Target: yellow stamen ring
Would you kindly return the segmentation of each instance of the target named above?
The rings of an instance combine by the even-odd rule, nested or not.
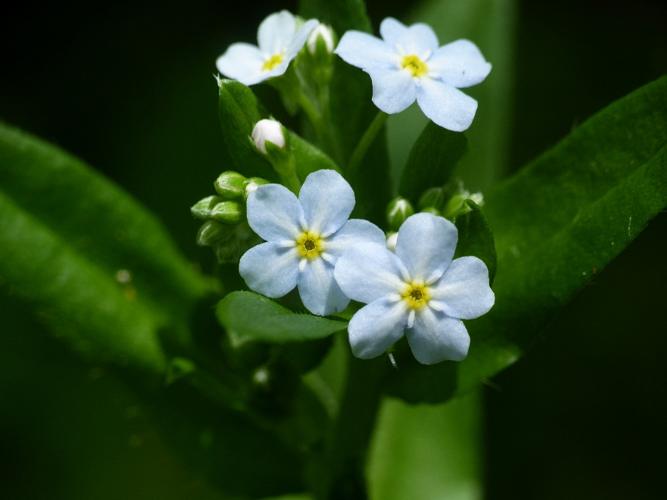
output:
[[[428,304],[431,298],[430,290],[422,281],[414,281],[407,284],[401,296],[401,297],[406,303],[409,308],[413,310],[420,310]]]
[[[283,53],[276,53],[267,58],[264,62],[262,68],[263,71],[270,71],[274,69],[283,62],[284,57]]]
[[[318,233],[308,231],[304,231],[297,237],[296,242],[297,250],[301,257],[311,260],[315,259],[321,256],[321,255],[324,250],[324,241]]]
[[[401,67],[406,70],[414,77],[422,77],[428,73],[428,65],[421,59],[417,55],[411,54],[403,57],[401,61]]]

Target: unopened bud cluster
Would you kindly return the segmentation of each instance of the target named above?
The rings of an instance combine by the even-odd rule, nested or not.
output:
[[[197,234],[197,243],[201,246],[213,247],[220,262],[233,261],[239,253],[245,251],[247,245],[252,243],[253,236],[245,220],[245,201],[247,197],[257,186],[269,182],[260,178],[247,178],[238,172],[226,171],[219,176],[214,183],[216,194],[208,196],[200,200],[191,207],[191,213],[197,219],[204,221]]]

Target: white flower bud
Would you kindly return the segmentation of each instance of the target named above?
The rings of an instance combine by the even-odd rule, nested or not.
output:
[[[324,42],[326,48],[329,53],[332,53],[334,49],[334,41],[332,28],[327,25],[321,23],[310,33],[307,43],[307,48],[310,53],[314,55],[316,53],[318,40],[320,37]]]
[[[482,193],[481,192],[477,192],[470,195],[469,198],[471,200],[477,205],[481,207],[482,206],[484,205],[484,197]]]
[[[280,148],[285,148],[285,138],[283,133],[282,126],[279,121],[268,119],[263,119],[257,122],[252,132],[252,139],[258,150],[264,154],[267,154],[266,146],[266,142],[269,142]]]
[[[397,232],[392,232],[387,235],[386,240],[386,245],[389,250],[394,251],[396,247],[398,234]]]

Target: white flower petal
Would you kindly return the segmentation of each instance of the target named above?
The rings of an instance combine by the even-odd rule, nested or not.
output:
[[[414,54],[422,58],[427,58],[434,51],[438,48],[438,39],[431,27],[423,23],[417,23],[407,27],[395,19],[391,18],[387,18],[381,23],[380,30],[382,38],[402,55]]]
[[[365,243],[351,247],[337,260],[334,275],[336,280],[343,291],[349,298],[360,302],[369,303],[387,295],[400,293],[405,286],[403,278],[407,276],[405,268],[397,256],[391,252],[382,244]]]
[[[462,321],[447,316],[443,313],[426,307],[417,312],[413,328],[406,330],[406,337],[415,358],[422,364],[431,365],[445,360],[460,361],[466,357],[469,348],[470,338]]]
[[[391,68],[387,69],[377,68],[369,71],[372,80],[373,90],[373,95],[372,99],[374,103],[378,108],[386,113],[393,114],[403,111],[415,101],[417,93],[417,86],[411,74],[404,70],[397,68]]]
[[[380,33],[384,41],[392,45],[394,45],[401,37],[405,35],[408,29],[405,25],[396,19],[391,17],[387,17],[381,22],[380,27]]]
[[[382,40],[365,33],[357,31],[347,31],[343,36],[334,52],[349,64],[365,70],[377,68],[386,68],[397,67],[399,61],[399,57],[391,47]]]
[[[319,170],[308,175],[301,188],[299,195],[299,201],[303,209],[308,230],[317,232],[325,236],[331,235],[343,226],[348,219],[355,205],[355,198],[353,190],[344,178],[337,172],[333,170]]]
[[[381,355],[403,336],[407,318],[407,309],[403,301],[392,301],[386,298],[380,298],[357,311],[348,324],[349,339],[352,352],[357,358],[368,359]]]
[[[247,216],[249,225],[259,236],[268,241],[275,241],[294,240],[301,231],[304,224],[304,218],[303,211],[299,202],[294,194],[282,185],[274,184],[266,184],[259,187],[249,195],[247,203]]]
[[[297,284],[299,256],[295,248],[285,248],[275,243],[263,243],[250,249],[240,258],[239,271],[249,288],[268,297],[275,298],[283,296],[292,290]]]
[[[491,70],[491,64],[487,62],[477,46],[469,40],[461,39],[443,46],[436,50],[428,61],[429,74],[454,87],[461,88],[469,87],[480,83],[487,77]]]
[[[289,12],[285,10],[271,14],[262,21],[258,30],[258,41],[259,47],[265,56],[269,56],[286,51],[287,48],[294,37],[296,32],[296,18]]]
[[[334,278],[333,273],[333,266],[320,258],[306,262],[305,267],[298,277],[298,286],[299,294],[304,305],[311,313],[323,316],[342,311],[347,307],[349,300],[339,287]]]
[[[312,31],[318,26],[319,22],[312,18],[301,25],[287,47],[285,57],[288,62],[294,58],[303,47]]]
[[[258,83],[266,78],[262,71],[262,67],[264,59],[260,51],[256,46],[245,43],[234,43],[217,59],[216,64],[218,71],[226,77],[237,80],[245,85],[252,85]]]
[[[425,115],[438,125],[449,130],[459,132],[468,129],[474,118],[477,108],[477,101],[452,86],[430,78],[422,78],[417,94],[417,102]]]
[[[374,224],[366,220],[358,219],[350,219],[344,224],[342,228],[326,241],[325,247],[325,251],[337,258],[341,256],[347,249],[366,243],[371,243],[380,245],[384,245],[385,241],[384,232]]]
[[[462,319],[475,319],[487,313],[492,307],[495,301],[494,294],[489,285],[489,276],[487,267],[479,258],[471,256],[454,259],[441,279],[432,289],[432,298],[442,304],[442,310],[449,316]]]
[[[452,261],[458,238],[456,226],[444,218],[428,213],[418,213],[407,218],[399,229],[395,252],[407,268],[411,278],[431,281],[440,278]]]

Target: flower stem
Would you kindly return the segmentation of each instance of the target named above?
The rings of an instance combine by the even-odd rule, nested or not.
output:
[[[382,397],[381,384],[387,371],[387,366],[384,359],[368,360],[360,360],[350,356],[348,360],[348,367],[346,385],[341,404],[340,410],[327,446],[327,477],[319,486],[323,490],[316,492],[316,499],[329,500],[340,498],[363,500],[369,498],[366,491],[365,468],[368,451]]]
[[[347,166],[347,173],[353,178],[356,176],[358,168],[365,157],[369,148],[374,141],[378,133],[382,128],[389,115],[381,111],[379,111],[366,130],[352,153]]]

